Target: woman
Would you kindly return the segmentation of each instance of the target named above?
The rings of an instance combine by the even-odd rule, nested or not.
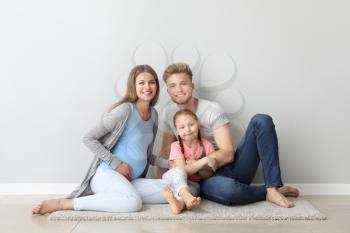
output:
[[[83,181],[77,189],[71,193],[68,198],[46,200],[31,210],[33,214],[44,214],[53,212],[59,210],[85,210],[115,212],[135,212],[141,210],[143,199],[147,201],[147,197],[135,188],[136,183],[140,189],[145,191],[145,187],[158,187],[159,190],[145,192],[149,194],[158,193],[166,184],[161,184],[159,180],[154,180],[156,185],[151,185],[152,180],[138,179],[141,177],[145,177],[149,164],[158,164],[156,159],[152,155],[153,144],[157,130],[158,122],[158,116],[157,112],[154,108],[159,96],[159,81],[156,73],[149,65],[138,65],[131,70],[128,80],[126,93],[122,100],[113,105],[104,115],[101,122],[91,130],[87,134],[84,138],[85,145],[93,152],[95,156]],[[156,197],[156,200],[148,200],[149,203],[166,202],[163,198]]]

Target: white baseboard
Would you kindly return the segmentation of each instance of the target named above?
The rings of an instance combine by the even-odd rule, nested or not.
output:
[[[10,183],[8,184],[0,184],[0,195],[28,195],[51,194],[68,194],[72,192],[78,185],[78,183]],[[296,187],[301,191],[301,195],[350,195],[350,184],[287,184],[285,185]]]
[[[9,183],[7,184],[0,184],[0,195],[27,195],[48,194],[68,194],[72,192],[79,184],[77,183]]]
[[[350,184],[307,184],[301,183],[303,184],[284,184],[286,185],[296,187],[300,190],[302,196],[303,195],[350,195]]]

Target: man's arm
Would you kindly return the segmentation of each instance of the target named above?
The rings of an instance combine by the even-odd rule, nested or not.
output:
[[[233,142],[231,134],[230,125],[226,124],[214,130],[214,139],[218,147],[218,150],[214,151],[207,156],[215,158],[216,164],[216,170],[221,167],[228,163],[233,162],[234,158],[234,149]],[[213,175],[213,169],[208,166],[204,166],[203,168],[198,171],[198,173],[202,179],[208,178],[209,177]]]
[[[162,143],[159,156],[164,159],[168,159],[169,158],[170,150],[171,145],[176,139],[173,134],[169,132],[170,131],[164,129],[163,132],[162,139]],[[161,178],[163,174],[167,169],[162,168],[158,167],[157,173],[157,177],[160,178]]]
[[[224,125],[214,130],[214,138],[216,143],[219,149],[209,155],[210,156],[216,159],[217,165],[216,167],[219,168],[229,163],[234,161],[234,147],[229,123]]]

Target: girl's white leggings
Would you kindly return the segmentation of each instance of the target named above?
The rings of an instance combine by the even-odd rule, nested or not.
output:
[[[86,210],[112,212],[136,212],[142,209],[142,203],[149,204],[156,204],[167,203],[163,195],[163,190],[166,186],[170,186],[170,182],[164,179],[146,179],[142,178],[136,179],[131,182],[118,172],[108,169],[98,168],[90,183],[92,190],[95,194],[74,199],[74,210]]]
[[[175,166],[163,174],[162,178],[170,183],[169,187],[171,188],[174,195],[177,199],[180,199],[179,193],[182,188],[187,188],[193,196],[198,196],[200,191],[200,186],[198,182],[193,182],[189,180],[187,180],[187,175],[186,171],[183,167],[177,166]]]

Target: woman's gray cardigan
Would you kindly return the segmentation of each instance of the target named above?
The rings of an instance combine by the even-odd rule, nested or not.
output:
[[[120,105],[111,111],[104,114],[100,123],[93,128],[84,136],[83,141],[86,146],[94,153],[94,158],[82,182],[67,198],[74,198],[93,194],[89,183],[96,172],[98,165],[103,161],[110,165],[114,170],[121,163],[110,151],[115,145],[122,133],[130,116],[132,107],[130,103],[125,103]],[[150,164],[161,167],[167,167],[167,161],[160,159],[152,154],[153,146],[157,131],[158,125],[158,112],[152,107],[151,113],[155,116],[155,123],[153,129],[153,139],[147,150],[147,165],[141,177],[145,177]]]

